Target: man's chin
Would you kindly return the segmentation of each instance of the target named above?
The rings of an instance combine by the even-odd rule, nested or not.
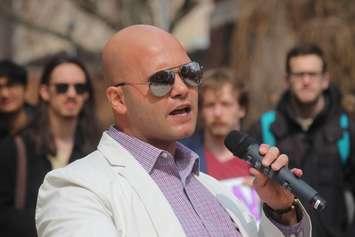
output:
[[[66,119],[74,119],[78,117],[79,115],[79,113],[77,112],[69,112],[65,113],[62,113],[61,117],[65,118]]]
[[[177,140],[178,140],[182,139],[187,138],[193,135],[194,131],[195,130],[190,130],[192,131],[188,131],[181,133],[181,134]]]
[[[23,106],[12,106],[8,105],[6,106],[2,106],[2,108],[0,112],[1,113],[7,114],[10,115],[14,115],[21,111],[22,107]]]
[[[224,127],[223,128],[221,127],[219,128],[215,128],[210,130],[210,134],[213,136],[218,137],[224,137],[233,129],[229,129]]]
[[[193,127],[188,127],[184,128],[178,131],[177,133],[176,140],[179,140],[190,137],[191,136],[192,136],[195,130],[195,128]]]
[[[318,98],[311,97],[307,97],[305,98],[298,98],[297,100],[298,104],[302,105],[303,106],[310,106],[310,107],[315,105],[316,103],[317,105]]]

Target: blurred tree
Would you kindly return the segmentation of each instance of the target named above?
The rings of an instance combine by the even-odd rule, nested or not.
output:
[[[246,80],[252,94],[250,111],[247,122],[255,119],[264,111],[269,109],[275,102],[284,88],[284,62],[286,51],[298,41],[312,41],[318,43],[326,52],[331,75],[335,83],[339,85],[345,96],[345,102],[348,109],[355,114],[355,69],[354,65],[355,28],[352,23],[355,17],[355,5],[352,0],[270,0],[266,2],[261,0],[208,0],[216,4],[209,23],[211,32],[208,49],[200,49],[192,54],[193,58],[200,59],[207,68],[230,65],[235,68],[242,78]],[[26,63],[36,58],[44,57],[48,54],[68,49],[98,62],[100,49],[112,33],[127,25],[141,23],[157,25],[173,32],[179,28],[179,24],[190,15],[195,14],[193,10],[197,5],[207,2],[207,0],[110,0],[103,1],[95,0],[6,0],[6,4],[0,4],[0,18],[9,20],[16,23],[18,27],[14,31],[13,43],[6,48],[7,56],[12,49],[14,58]],[[196,31],[196,26],[192,27],[188,24],[191,31]]]
[[[35,47],[39,45],[38,40],[44,41],[46,37],[42,37],[50,35],[51,41],[62,42],[62,46],[56,46],[65,48],[69,47],[78,52],[87,55],[97,57],[103,44],[109,37],[113,33],[125,26],[133,24],[140,24],[142,23],[156,25],[167,29],[173,31],[178,22],[196,6],[201,1],[197,0],[176,0],[172,1],[158,0],[109,0],[105,1],[91,0],[65,0],[61,1],[49,0],[6,0],[12,4],[0,4],[0,17],[11,21],[17,24],[22,32],[17,34],[24,34],[28,36],[27,32],[37,33],[37,37],[35,36],[28,37],[36,43]],[[33,57],[33,51],[31,56],[26,57],[25,55],[23,61],[27,61],[28,57]],[[52,51],[60,51],[54,45]],[[44,55],[51,52],[43,52]]]
[[[207,0],[174,0],[170,1],[162,0],[107,0],[103,1],[95,0],[2,0],[0,7],[0,30],[4,33],[0,39],[0,42],[8,42],[1,45],[0,53],[1,57],[10,57],[17,61],[29,65],[31,81],[27,95],[27,100],[36,103],[38,94],[37,89],[39,75],[43,64],[49,55],[64,51],[76,54],[86,61],[94,78],[101,79],[93,81],[97,97],[102,99],[97,100],[97,107],[101,122],[105,126],[111,123],[111,111],[105,99],[105,90],[109,82],[103,79],[100,66],[100,52],[107,39],[119,29],[132,24],[153,24],[172,31],[178,26],[180,21],[200,3]]]
[[[354,48],[355,44],[355,29],[353,22],[355,15],[355,4],[350,0],[340,0],[336,1],[330,0],[270,0],[266,2],[261,0],[239,0],[240,13],[235,21],[234,38],[230,47],[233,48],[231,65],[236,68],[249,85],[252,97],[249,120],[254,120],[264,111],[270,109],[277,99],[284,87],[285,57],[286,51],[297,42],[305,41],[319,44],[324,50],[326,54],[330,73],[333,80],[341,89],[345,97],[344,101],[347,108],[351,113],[355,113],[355,70],[353,66],[355,62]]]

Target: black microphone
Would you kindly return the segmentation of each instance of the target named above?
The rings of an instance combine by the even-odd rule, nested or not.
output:
[[[257,142],[250,136],[244,133],[239,132],[234,130],[229,133],[226,137],[224,141],[225,146],[235,155],[242,159],[246,160],[250,165],[263,173],[270,178],[278,182],[282,186],[289,190],[296,196],[300,198],[310,204],[312,208],[318,211],[323,210],[326,206],[326,201],[320,196],[316,190],[315,190],[301,179],[293,174],[287,167],[283,167],[278,171],[273,171],[270,167],[266,167],[262,165],[261,160],[263,159],[259,152],[259,146]]]

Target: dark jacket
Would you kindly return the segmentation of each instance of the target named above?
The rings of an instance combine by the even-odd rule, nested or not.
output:
[[[297,167],[302,169],[304,173],[303,179],[312,186],[324,197],[327,202],[327,207],[323,212],[319,214],[310,209],[308,211],[312,219],[313,237],[327,237],[344,236],[344,232],[347,225],[347,211],[344,198],[344,190],[349,188],[354,195],[355,191],[355,160],[354,153],[355,149],[354,144],[354,122],[350,122],[350,135],[351,147],[350,156],[344,166],[341,161],[338,151],[337,142],[342,135],[343,131],[339,123],[339,117],[345,111],[341,108],[340,101],[340,92],[332,86],[324,92],[326,104],[325,108],[317,115],[309,129],[307,131],[303,131],[300,125],[295,121],[296,116],[290,105],[290,91],[285,92],[276,108],[276,120],[271,126],[271,131],[276,139],[277,146],[281,151],[289,156],[289,168]],[[250,134],[256,138],[262,143],[262,136],[260,123],[260,119],[250,130]]]
[[[11,135],[8,125],[7,119],[8,121],[7,115],[5,114],[0,113],[0,142],[7,137]],[[27,117],[28,119],[28,123],[22,128],[17,132],[19,133],[28,125],[33,121],[34,115],[36,112],[36,107],[30,104],[26,103],[24,105],[24,109]]]
[[[1,142],[0,147],[0,152],[1,156],[0,161],[0,236],[8,236],[15,237],[19,236],[24,237],[37,237],[35,225],[35,210],[38,190],[43,181],[46,174],[52,170],[51,163],[47,158],[47,154],[43,153],[37,153],[34,148],[35,147],[30,135],[30,129],[25,129],[20,134],[26,147],[27,165],[27,186],[25,209],[16,209],[14,204],[17,172],[16,166],[18,161],[16,144],[13,137],[8,137]],[[80,139],[76,137],[73,151],[70,158],[70,162],[85,155],[81,150]]]
[[[199,170],[205,173],[207,173],[207,168],[204,151],[205,151],[204,143],[203,138],[204,140],[203,131],[201,130],[196,131],[191,137],[186,138],[180,141],[183,144],[192,150],[199,155]]]

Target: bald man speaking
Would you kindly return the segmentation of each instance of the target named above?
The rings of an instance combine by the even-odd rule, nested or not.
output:
[[[129,237],[142,236],[152,237],[213,236],[236,236],[240,237],[269,236],[310,236],[311,225],[308,216],[300,203],[296,201],[293,195],[254,169],[250,168],[250,173],[255,176],[254,186],[266,206],[259,229],[250,213],[231,193],[215,180],[198,170],[198,155],[176,141],[191,135],[194,131],[197,117],[198,88],[201,83],[202,69],[200,64],[191,60],[182,46],[172,35],[154,26],[142,25],[134,25],[119,31],[105,45],[102,56],[105,77],[112,81],[106,92],[114,115],[115,123],[104,132],[96,151],[64,168],[51,171],[40,188],[36,212],[36,225],[40,237],[98,236],[111,237],[125,236]],[[276,147],[260,146],[260,153],[263,157],[263,164],[277,171],[288,163],[287,156],[279,153]],[[295,174],[301,176],[302,170],[294,170]]]

